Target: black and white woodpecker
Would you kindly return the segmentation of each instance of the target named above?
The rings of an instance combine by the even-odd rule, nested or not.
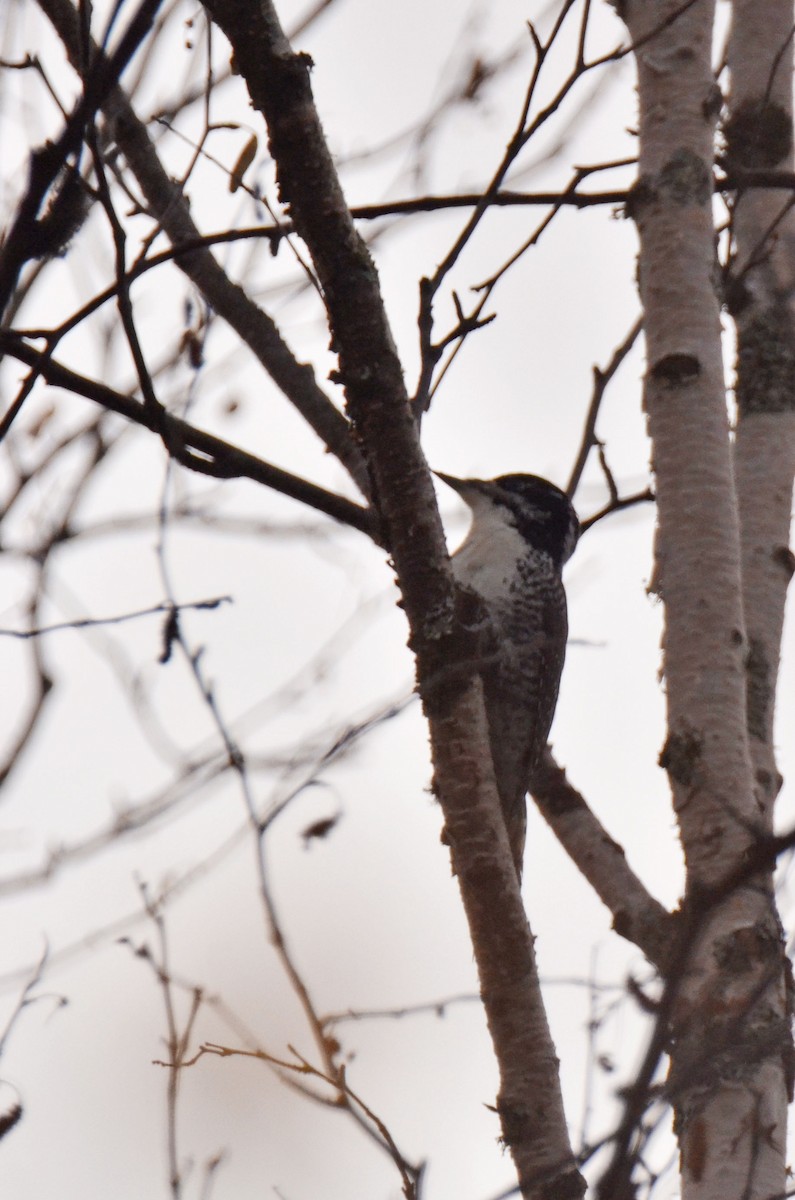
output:
[[[497,650],[484,657],[481,673],[495,779],[516,870],[521,882],[527,819],[526,795],[544,749],[555,712],[568,632],[566,599],[561,570],[575,549],[581,527],[567,495],[553,484],[535,475],[509,474],[492,480],[460,479],[436,472],[437,476],[457,492],[471,510],[472,522],[466,539],[451,558],[456,581],[474,591],[487,609]]]

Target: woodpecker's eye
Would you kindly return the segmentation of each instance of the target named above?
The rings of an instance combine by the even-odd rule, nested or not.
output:
[[[530,544],[548,554],[559,568],[571,556],[579,535],[579,524],[574,509],[565,493],[549,481],[534,475],[513,474],[500,477],[494,481],[500,500],[511,512],[517,527]]]

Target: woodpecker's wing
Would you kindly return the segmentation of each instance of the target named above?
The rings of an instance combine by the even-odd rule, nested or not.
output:
[[[559,576],[551,574],[543,580],[536,577],[531,588],[519,586],[505,604],[495,605],[492,615],[499,641],[499,650],[495,660],[482,670],[491,748],[497,784],[513,855],[520,877],[526,830],[526,793],[545,746],[555,712],[568,632],[565,594]]]

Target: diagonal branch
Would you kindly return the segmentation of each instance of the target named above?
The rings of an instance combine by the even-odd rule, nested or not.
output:
[[[540,812],[579,871],[586,878],[613,916],[613,927],[618,934],[637,945],[651,963],[664,974],[670,943],[673,919],[664,907],[652,897],[627,863],[623,848],[610,837],[583,797],[568,780],[565,770],[557,764],[548,747],[532,784],[532,796]]]
[[[87,398],[139,425],[162,435],[172,457],[191,470],[217,478],[247,478],[299,501],[379,541],[377,523],[370,510],[273,465],[166,412],[153,413],[151,409],[103,384],[80,375],[26,344],[18,334],[0,330],[0,353],[9,354],[37,370],[48,383]]]

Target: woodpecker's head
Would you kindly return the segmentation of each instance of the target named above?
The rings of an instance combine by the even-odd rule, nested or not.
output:
[[[574,551],[580,532],[579,521],[572,505],[565,493],[552,483],[538,476],[526,474],[511,474],[498,477],[493,480],[461,479],[435,471],[435,474],[458,493],[472,511],[474,523],[487,514],[492,518],[497,511],[508,524],[513,525],[530,546],[549,555],[559,570]]]

